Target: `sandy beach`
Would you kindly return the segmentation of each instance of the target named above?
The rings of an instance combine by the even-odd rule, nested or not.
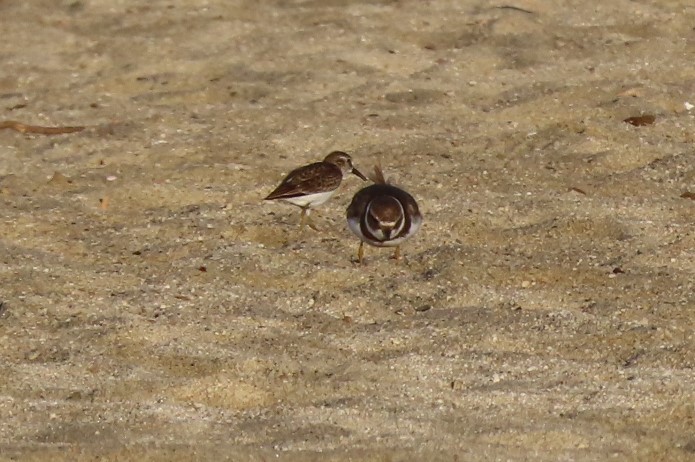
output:
[[[0,133],[0,461],[378,460],[406,461],[691,461],[695,459],[695,10],[692,0],[340,1],[0,0],[0,123],[11,121]],[[320,230],[300,230],[298,207],[262,200],[293,168],[320,160],[333,150],[346,151],[363,173],[380,161],[387,178],[416,197],[425,220],[420,232],[402,246],[403,260],[391,260],[391,250],[366,247],[364,264],[355,262],[359,240],[346,226],[345,211],[353,195],[367,184],[354,176],[345,179],[335,197],[311,214]],[[70,133],[43,134],[27,127],[86,127]]]

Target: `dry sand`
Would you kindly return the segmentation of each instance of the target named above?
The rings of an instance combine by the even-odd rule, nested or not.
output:
[[[0,0],[0,118],[47,126],[88,125],[83,132],[53,136],[0,130],[1,283],[0,350],[0,460],[418,460],[695,460],[695,108],[695,7],[692,0],[326,1]],[[358,241],[346,227],[344,214],[351,197],[364,183],[352,176],[318,213],[319,232],[298,233],[298,208],[260,201],[291,168],[320,159],[335,148],[352,153],[358,168],[367,171],[380,159],[388,176],[417,197],[426,220],[420,233],[403,247],[405,261],[390,261],[388,250],[368,247],[363,267],[354,262]],[[654,114],[654,124],[631,126],[623,118]]]

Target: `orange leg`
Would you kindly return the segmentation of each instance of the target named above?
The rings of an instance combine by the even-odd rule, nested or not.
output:
[[[363,263],[364,255],[364,242],[362,241],[360,241],[360,243],[358,251],[358,261],[361,265]]]

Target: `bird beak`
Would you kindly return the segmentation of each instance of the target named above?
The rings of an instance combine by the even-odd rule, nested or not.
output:
[[[365,181],[368,181],[367,177],[360,172],[355,168],[353,166],[352,173],[354,174],[360,178]]]

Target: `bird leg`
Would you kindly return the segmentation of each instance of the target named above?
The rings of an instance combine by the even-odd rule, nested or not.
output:
[[[304,231],[303,230],[306,224],[307,209],[306,208],[302,208],[300,222],[300,231]]]
[[[360,241],[360,243],[358,251],[358,261],[361,265],[363,263],[364,251],[364,242],[362,241]]]
[[[312,230],[316,231],[320,231],[320,230],[314,223],[310,216],[311,209],[307,208],[306,211],[307,224]]]
[[[300,222],[300,230],[304,230],[304,227],[308,225],[311,229],[315,231],[319,231],[318,227],[312,222],[310,215],[311,209],[308,207],[302,207],[302,212]]]
[[[400,251],[400,246],[396,246],[394,252],[394,253],[392,258],[397,261],[400,260],[401,256]]]

